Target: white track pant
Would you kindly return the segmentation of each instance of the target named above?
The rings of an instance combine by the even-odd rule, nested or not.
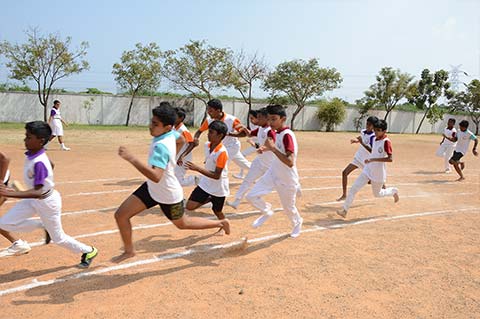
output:
[[[347,195],[347,197],[344,203],[343,207],[347,212],[350,207],[352,203],[357,192],[363,187],[368,184],[369,178],[362,172],[351,187]],[[387,188],[382,190],[383,182],[376,182],[372,181],[371,183],[373,195],[376,197],[381,197],[392,196],[397,193],[399,189],[392,187]]]
[[[264,214],[269,214],[273,213],[272,208],[270,203],[266,203],[261,197],[270,193],[274,190],[276,190],[279,196],[284,212],[291,221],[293,226],[297,225],[302,220],[296,207],[296,196],[300,185],[295,183],[287,184],[280,183],[276,177],[272,173],[269,169],[257,182],[252,189],[246,196],[247,200]]]
[[[241,152],[243,156],[247,156],[256,152],[258,150],[253,146],[251,146],[247,148]]]
[[[240,150],[240,145],[241,144],[237,143],[231,146],[227,147],[226,148],[228,153],[229,161],[233,161],[234,162],[242,169],[247,170],[249,169],[251,164],[242,154]]]
[[[441,144],[437,150],[436,155],[436,156],[440,157],[444,157],[444,169],[449,171],[450,167],[449,161],[453,154],[455,147],[454,145],[449,145]]]
[[[195,179],[193,175],[186,176],[186,173],[187,171],[184,166],[175,165],[174,172],[176,177],[181,185],[182,186],[190,186],[195,184]]]
[[[0,229],[13,232],[29,232],[39,228],[45,228],[51,236],[52,241],[58,245],[68,249],[75,253],[86,253],[91,252],[92,248],[72,238],[64,233],[61,222],[61,210],[62,206],[60,194],[55,190],[52,195],[45,199],[24,199],[19,202],[0,218]],[[36,215],[40,216],[40,220],[31,218]]]
[[[235,196],[235,200],[242,200],[244,196],[245,196],[247,192],[255,182],[258,179],[263,176],[268,169],[268,167],[264,165],[260,158],[256,157],[252,162],[249,170],[238,190]]]

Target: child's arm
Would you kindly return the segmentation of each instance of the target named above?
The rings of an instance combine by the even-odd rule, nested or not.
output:
[[[372,149],[370,145],[364,143],[362,138],[363,137],[359,136],[357,138],[358,143],[360,143],[367,151],[371,153]]]
[[[176,140],[176,150],[177,154],[178,154],[182,147],[185,145],[186,141],[185,137],[183,135],[179,135],[179,136]]]
[[[125,147],[121,146],[119,149],[118,154],[124,159],[129,162],[143,175],[147,178],[156,183],[160,181],[163,175],[164,169],[154,166],[150,167],[145,164],[133,156]]]
[[[249,133],[248,129],[244,129],[246,130],[243,130],[235,132],[227,133],[227,136],[238,137],[245,137],[250,135],[250,131]]]
[[[205,176],[216,180],[220,179],[223,170],[224,169],[220,167],[216,167],[215,171],[210,171],[191,162],[187,162],[186,164],[187,168],[191,170],[196,171]]]
[[[290,151],[286,151],[286,154],[281,153],[276,147],[275,144],[271,138],[269,138],[265,141],[264,145],[265,149],[273,152],[280,160],[283,163],[289,167],[293,167],[294,165],[294,156],[292,152]]]
[[[61,121],[64,125],[68,127],[68,123],[66,122],[62,119],[61,120]]]
[[[476,156],[478,156],[477,148],[478,144],[478,140],[476,137],[474,140],[474,145],[472,151],[472,153]]]
[[[373,162],[393,162],[393,158],[392,154],[388,154],[388,157],[382,158],[376,158],[366,159],[365,162],[367,164]]]
[[[10,162],[10,158],[1,152],[0,153],[0,184],[2,184],[5,178],[8,168]]]
[[[442,135],[443,137],[440,143],[441,146],[445,140],[445,139],[452,140],[450,139],[446,136],[445,135],[445,134]]]
[[[40,198],[42,194],[42,189],[43,185],[37,185],[33,188],[25,191],[16,191],[12,188],[8,188],[2,184],[0,184],[0,196],[15,198]]]

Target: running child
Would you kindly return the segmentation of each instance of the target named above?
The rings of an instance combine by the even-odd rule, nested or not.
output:
[[[52,134],[49,141],[53,140],[56,136],[57,137],[61,147],[61,150],[65,151],[69,151],[71,149],[67,147],[66,147],[63,140],[64,131],[63,130],[63,125],[67,126],[68,128],[68,124],[62,119],[60,112],[60,109],[61,103],[59,100],[55,100],[50,115],[48,122],[51,127],[52,131]]]
[[[250,166],[250,162],[244,157],[240,151],[241,145],[239,139],[229,134],[233,132],[245,130],[248,131],[241,123],[239,119],[232,115],[223,112],[223,106],[220,100],[216,99],[213,99],[207,102],[207,112],[209,116],[202,124],[201,126],[194,135],[194,144],[189,145],[185,151],[180,156],[179,161],[183,162],[186,155],[187,155],[192,151],[194,147],[198,146],[201,134],[209,129],[209,124],[215,120],[219,120],[225,123],[228,129],[227,135],[223,141],[223,144],[227,150],[229,159],[236,163],[241,168],[249,170]]]
[[[369,158],[364,161],[365,165],[361,174],[359,175],[350,189],[347,196],[342,209],[337,211],[337,214],[344,218],[345,218],[357,192],[370,181],[373,193],[375,197],[380,197],[393,196],[395,203],[399,201],[398,189],[393,187],[383,188],[382,187],[386,181],[387,174],[386,169],[386,162],[393,162],[393,153],[391,141],[387,136],[387,122],[384,120],[379,120],[374,123],[375,138]],[[362,145],[366,145],[361,141]]]
[[[469,129],[468,131],[469,121],[464,120],[459,123],[460,132],[459,130],[456,136],[452,138],[445,137],[449,140],[453,142],[457,142],[455,149],[449,163],[453,165],[456,171],[460,177],[456,181],[463,181],[465,178],[463,174],[463,171],[465,167],[465,163],[460,160],[468,151],[470,140],[474,140],[474,145],[472,150],[473,156],[478,156],[477,148],[478,140],[476,136]]]
[[[187,162],[192,161],[192,153],[187,154],[184,159],[183,158],[184,162],[178,162],[180,155],[186,150],[189,145],[194,143],[193,137],[188,129],[183,122],[186,116],[186,112],[183,108],[177,107],[175,109],[177,116],[175,123],[174,130],[178,132],[185,139],[185,143],[177,153],[177,157],[176,160],[178,165],[175,166],[175,175],[179,181],[181,186],[188,186],[195,185],[198,181],[198,176],[186,176],[186,168],[185,162]]]
[[[366,122],[366,128],[360,131],[360,136],[350,141],[352,143],[358,143],[362,142],[354,156],[354,158],[352,162],[346,166],[342,173],[342,190],[343,192],[341,197],[336,200],[338,201],[345,200],[347,192],[348,176],[353,171],[358,168],[363,169],[365,164],[364,162],[370,155],[371,148],[375,137],[375,133],[373,129],[373,124],[379,119],[375,116],[369,116]],[[364,146],[365,144],[368,148]]]
[[[0,196],[16,198],[21,198],[22,200],[0,218],[0,229],[12,232],[28,232],[38,228],[45,229],[50,235],[53,242],[75,253],[81,253],[81,261],[78,267],[83,268],[89,267],[92,261],[97,256],[98,251],[95,247],[86,245],[65,234],[62,227],[61,220],[61,211],[62,203],[60,194],[54,188],[54,183],[52,165],[43,147],[48,141],[52,132],[50,127],[47,123],[40,121],[28,122],[25,127],[26,131],[25,144],[27,150],[24,168],[24,180],[25,184],[29,189],[25,191],[17,191],[7,188],[2,185],[0,188]],[[40,219],[32,219],[35,215],[39,215]]]
[[[261,149],[266,152],[271,152],[273,155],[272,163],[266,172],[256,183],[246,197],[251,204],[261,211],[262,215],[252,223],[254,228],[260,227],[266,220],[274,214],[271,204],[264,201],[262,197],[276,190],[279,196],[284,212],[290,220],[293,227],[290,236],[294,238],[298,237],[301,231],[303,221],[296,207],[296,197],[300,190],[299,178],[296,166],[296,160],[298,152],[298,145],[294,133],[285,125],[286,119],[286,112],[284,107],[280,105],[270,105],[266,107],[271,128],[276,131],[276,141],[269,137],[265,140],[264,145]]]
[[[192,211],[210,202],[211,202],[213,211],[219,220],[225,220],[225,215],[222,213],[226,197],[229,195],[229,186],[227,162],[228,162],[228,151],[222,143],[228,131],[227,125],[221,121],[215,120],[209,124],[208,135],[208,141],[205,145],[205,166],[204,168],[191,162],[186,163],[188,169],[199,172],[201,175],[198,185],[191,194],[186,205],[186,209]]]
[[[122,146],[119,149],[119,155],[135,167],[141,173],[148,179],[139,188],[122,203],[115,213],[115,217],[124,246],[124,252],[111,260],[115,262],[120,262],[136,255],[132,239],[132,231],[131,218],[145,210],[158,205],[166,217],[179,229],[196,229],[223,228],[226,234],[230,234],[230,226],[228,220],[215,221],[203,218],[184,216],[183,190],[174,173],[176,154],[176,141],[179,134],[172,130],[176,119],[176,111],[167,105],[163,105],[152,109],[152,117],[149,129],[153,137],[148,158],[148,164],[144,163]]]
[[[245,178],[239,188],[235,196],[235,200],[232,202],[227,201],[227,205],[231,206],[232,208],[236,209],[246,194],[256,181],[258,179],[264,175],[272,163],[274,155],[271,151],[263,151],[263,147],[267,139],[269,138],[275,141],[275,131],[271,129],[269,123],[267,109],[263,108],[257,111],[257,119],[258,127],[250,132],[250,136],[256,137],[257,141],[255,144],[255,148],[258,152],[257,157],[252,161],[251,166]],[[243,131],[237,133],[238,138],[247,134]]]
[[[245,157],[256,152],[257,150],[256,145],[255,145],[257,141],[256,137],[251,137],[246,140],[251,145],[240,153]],[[250,110],[248,115],[249,117],[249,131],[252,131],[258,128],[257,114],[257,110]],[[243,179],[244,177],[244,172],[243,168],[241,168],[239,173],[234,175],[232,176],[238,179]]]
[[[450,165],[449,161],[452,156],[455,149],[456,144],[453,140],[454,137],[456,137],[457,132],[454,126],[456,121],[454,118],[450,118],[447,123],[447,127],[444,130],[443,137],[439,147],[436,153],[436,156],[444,158],[444,169],[445,173],[451,173]]]

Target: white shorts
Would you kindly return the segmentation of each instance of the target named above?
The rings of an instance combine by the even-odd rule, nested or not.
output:
[[[63,127],[62,123],[58,120],[53,120],[51,123],[52,135],[55,136],[62,136],[64,135],[63,131]]]
[[[365,165],[365,163],[363,163],[358,159],[356,158],[355,157],[351,163],[353,165],[357,167],[358,168],[363,169]]]

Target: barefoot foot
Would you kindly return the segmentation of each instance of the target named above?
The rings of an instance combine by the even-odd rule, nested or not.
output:
[[[342,201],[346,199],[346,195],[343,195],[336,200],[337,201]]]
[[[393,195],[394,199],[394,203],[397,203],[400,199],[398,194],[396,193]]]
[[[461,177],[456,180],[456,181],[460,182],[466,179],[463,177]]]
[[[229,235],[230,233],[230,224],[228,220],[226,219],[222,220],[221,221],[221,229],[223,229],[226,235]]]

